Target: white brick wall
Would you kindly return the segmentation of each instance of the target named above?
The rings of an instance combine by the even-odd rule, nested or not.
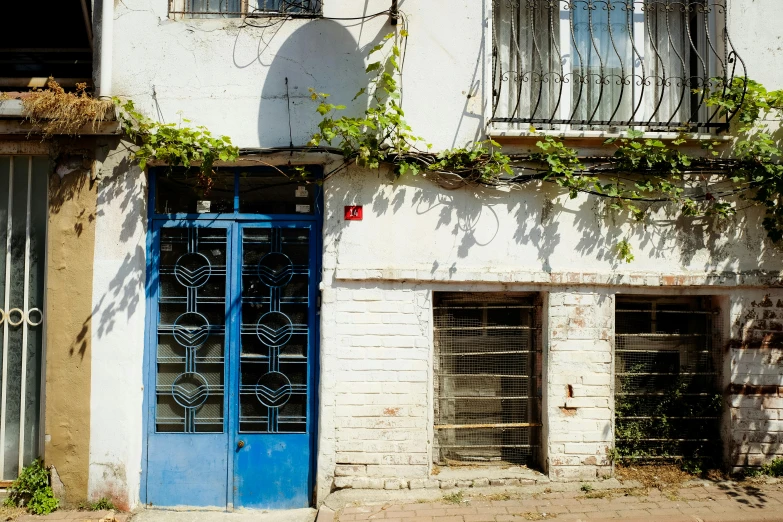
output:
[[[783,457],[783,291],[747,291],[728,299],[729,311],[725,316],[730,322],[731,339],[727,364],[729,393],[729,406],[724,424],[728,437],[727,457],[735,472],[746,466],[759,466],[776,457]]]
[[[320,498],[332,488],[371,488],[382,489],[480,486],[487,481],[478,474],[473,480],[453,481],[431,476],[433,407],[432,360],[433,352],[431,295],[433,290],[487,291],[493,287],[392,282],[351,282],[338,280],[323,292],[321,362],[322,367],[318,489]],[[543,287],[543,451],[546,471],[553,480],[588,480],[612,474],[609,452],[614,442],[614,288],[562,287]],[[783,293],[735,289],[718,298],[726,322],[724,381],[728,394],[723,436],[729,461],[734,467],[759,465],[777,455],[783,456],[783,346],[779,345],[783,328]],[[531,289],[508,286],[497,291],[522,291]]]
[[[551,477],[566,480],[592,479],[612,473],[608,453],[613,444],[613,349],[614,295],[576,289],[550,292],[546,311],[548,346],[544,346],[545,354],[544,376],[545,410],[547,465]]]
[[[324,301],[331,305],[323,308],[322,374],[324,378],[321,386],[322,416],[332,417],[321,421],[320,450],[318,487],[325,490],[334,479],[334,487],[348,487],[397,489],[408,486],[408,479],[424,479],[428,477],[430,457],[431,405],[431,316],[428,291],[397,284],[347,284],[324,289]]]

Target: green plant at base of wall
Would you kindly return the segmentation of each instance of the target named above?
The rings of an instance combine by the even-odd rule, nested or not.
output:
[[[88,511],[104,511],[115,510],[116,508],[111,499],[105,497],[101,497],[100,499],[95,502],[80,502],[78,506],[79,510]]]
[[[4,500],[4,505],[23,507],[32,513],[38,515],[46,515],[56,510],[59,505],[59,501],[54,495],[49,483],[50,474],[39,458],[31,464],[23,468],[8,490],[8,497]]]

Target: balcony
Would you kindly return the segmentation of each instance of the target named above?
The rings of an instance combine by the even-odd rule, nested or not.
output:
[[[737,78],[746,78],[745,65],[733,47],[726,28],[727,0],[493,0],[492,65],[493,98],[492,127],[496,130],[527,130],[532,126],[540,130],[576,131],[593,130],[614,132],[629,128],[653,132],[690,132],[717,133],[727,130],[733,114],[721,115],[718,107],[706,106],[707,93],[725,89]]]

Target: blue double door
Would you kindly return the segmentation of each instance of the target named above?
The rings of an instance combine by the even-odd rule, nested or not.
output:
[[[187,219],[168,219],[151,222],[150,253],[149,312],[155,323],[150,328],[150,401],[146,454],[146,503],[159,506],[207,506],[279,509],[311,506],[313,484],[317,273],[317,243],[315,221]]]

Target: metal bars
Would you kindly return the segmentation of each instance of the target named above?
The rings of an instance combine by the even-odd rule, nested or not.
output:
[[[226,329],[227,271],[227,233],[225,229],[178,227],[164,229],[161,234],[159,256],[159,307],[156,388],[157,403],[156,414],[156,429],[160,432],[195,433],[220,433],[225,431],[224,413]]]
[[[735,112],[721,117],[719,107],[708,107],[705,102],[707,91],[726,91],[739,78],[743,97],[746,73],[744,62],[736,53],[726,30],[727,0],[493,0],[493,110],[491,121],[495,126],[516,126],[524,130],[533,125],[542,129],[579,130],[619,127],[643,130],[725,130]]]
[[[2,360],[2,377],[0,397],[0,464],[2,468],[2,480],[15,479],[20,470],[39,456],[39,440],[42,356],[43,344],[43,313],[46,229],[48,203],[47,198],[48,160],[44,157],[22,156],[0,156],[0,223],[5,222],[0,233],[0,243],[7,249],[0,259],[0,272],[4,274],[0,288],[3,295],[3,307],[0,311],[3,341]]]
[[[460,293],[437,293],[435,297],[434,317],[435,323],[435,434],[434,461],[441,465],[476,464],[516,464],[533,465],[537,463],[541,424],[540,383],[541,353],[539,341],[539,320],[540,308],[531,294]]]
[[[248,228],[242,231],[241,351],[240,355],[239,420],[239,433],[307,433],[308,370],[310,330],[309,315],[311,304],[309,294],[311,273],[310,268],[310,247],[312,239],[309,230],[301,228]]]
[[[189,18],[250,17],[257,16],[282,15],[321,15],[321,0],[169,0],[169,14],[183,16]]]
[[[680,298],[618,297],[616,306],[615,433],[617,452],[622,459],[707,459],[717,463],[721,454],[719,421],[722,409],[722,400],[718,386],[720,362],[720,330],[719,315],[714,311],[708,298]]]

